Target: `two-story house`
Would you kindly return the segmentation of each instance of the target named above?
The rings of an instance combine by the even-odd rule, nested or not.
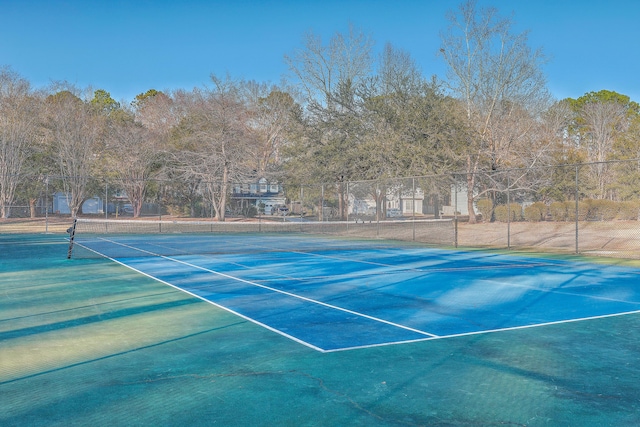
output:
[[[263,177],[256,181],[234,185],[231,200],[232,209],[239,212],[242,212],[251,206],[255,206],[261,214],[271,215],[274,208],[285,205],[286,201],[283,190],[282,185],[276,181],[270,181]]]

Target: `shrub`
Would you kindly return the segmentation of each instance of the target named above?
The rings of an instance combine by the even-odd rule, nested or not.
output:
[[[484,221],[490,221],[492,216],[493,206],[493,202],[489,199],[481,199],[476,202],[476,206]]]
[[[549,207],[549,212],[551,216],[554,221],[566,221],[568,218],[567,205],[563,202],[552,202]]]
[[[520,204],[512,203],[508,205],[500,205],[495,207],[494,212],[495,217],[496,221],[504,222],[515,221],[519,221],[522,217],[522,208]],[[511,217],[509,219],[509,213]]]
[[[606,200],[605,202],[604,211],[602,215],[603,220],[605,220],[609,221],[614,220],[617,216],[620,209],[620,204],[621,203],[610,200]]]
[[[619,207],[617,215],[617,218],[621,220],[638,220],[640,217],[640,201],[635,200],[633,201],[624,201],[619,203]]]
[[[249,218],[253,218],[257,216],[258,214],[258,210],[256,207],[256,206],[251,205],[247,207],[246,207],[242,210],[242,214],[246,217]]]
[[[183,216],[189,216],[190,214],[190,210],[188,206],[180,205],[170,205],[168,206],[167,207],[167,211],[169,215],[178,217]]]
[[[545,218],[547,209],[546,205],[542,202],[536,202],[524,208],[524,217],[526,221],[532,222],[536,222],[543,221]]]
[[[617,203],[613,201],[604,199],[598,199],[596,200],[586,200],[588,207],[588,219],[594,220],[605,221],[609,221],[615,219],[618,212],[619,208]]]
[[[588,215],[590,206],[590,200],[587,200],[579,202],[578,207],[578,221],[585,221]],[[567,201],[565,203],[567,211],[567,219],[570,221],[576,221],[576,214],[575,201]]]
[[[514,217],[515,221],[521,221],[524,219],[523,214],[523,208],[521,204],[517,203],[512,203],[510,204],[511,208],[510,209],[512,214]]]

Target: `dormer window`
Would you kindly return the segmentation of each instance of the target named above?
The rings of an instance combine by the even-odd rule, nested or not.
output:
[[[268,183],[266,179],[265,178],[261,178],[259,181],[259,191],[263,193],[266,193],[268,190]]]

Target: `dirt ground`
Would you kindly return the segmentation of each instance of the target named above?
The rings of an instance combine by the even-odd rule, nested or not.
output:
[[[575,223],[567,222],[550,222],[517,222],[509,224],[499,222],[474,224],[460,223],[458,227],[458,246],[481,247],[505,247],[540,250],[541,251],[576,252],[576,245],[579,253],[597,255],[631,257],[640,257],[640,221],[579,222],[577,232]]]

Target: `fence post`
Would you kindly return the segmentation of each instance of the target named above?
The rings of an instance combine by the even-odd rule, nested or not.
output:
[[[575,167],[575,253],[579,255],[579,216],[578,218],[579,212],[579,167],[577,164]]]
[[[346,227],[347,233],[348,235],[349,227],[349,205],[350,201],[349,192],[349,181],[347,181],[346,186],[346,200],[343,201],[344,207],[342,208],[346,209],[345,215],[346,221]],[[344,196],[343,199],[345,198]]]
[[[103,207],[105,215],[105,219],[108,219],[108,182],[105,182],[105,196],[104,205]]]
[[[511,214],[510,193],[510,178],[508,174],[507,177],[507,212],[508,216],[507,225],[507,249],[509,250],[511,249],[510,244],[510,236]]]
[[[416,226],[415,222],[416,200],[416,192],[415,181],[415,177],[413,177],[412,180],[412,209],[413,233],[412,240],[415,241],[416,239]]]
[[[300,199],[299,204],[300,214],[299,212],[300,220],[300,230],[302,233],[303,229],[303,224],[302,226],[303,220],[304,200],[304,185],[301,184],[300,189]]]
[[[376,182],[376,200],[377,198],[376,207],[376,237],[379,237],[380,231],[380,217],[384,210],[383,206],[382,206],[384,202],[381,198],[379,183],[380,182]]]
[[[324,230],[324,220],[325,222],[324,213],[324,202],[325,204],[324,197],[324,193],[325,189],[324,182],[321,186],[321,194],[319,218],[320,218],[321,232],[325,231]]]
[[[48,206],[49,200],[49,175],[45,176],[45,187],[46,185],[45,192],[45,233],[48,234],[49,230],[48,231],[49,225],[48,212],[49,204]]]
[[[457,179],[455,175],[454,176],[454,247],[458,249],[458,190]]]

